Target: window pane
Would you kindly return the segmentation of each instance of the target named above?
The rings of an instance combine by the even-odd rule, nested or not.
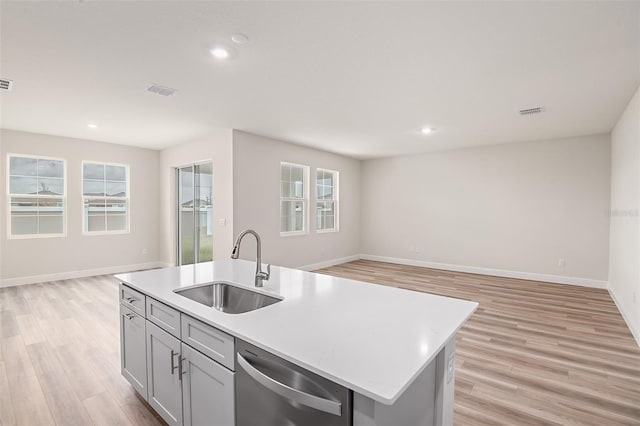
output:
[[[304,201],[281,201],[281,232],[297,232],[304,231]]]
[[[303,198],[304,196],[304,189],[303,182],[301,181],[297,181],[292,183],[293,188],[292,189],[292,197],[297,198]]]
[[[45,178],[39,177],[38,182],[38,195],[64,195],[64,179],[58,178]]]
[[[111,200],[107,199],[106,201],[105,199],[105,208],[107,213],[126,213],[126,207],[127,205],[125,201],[121,200]]]
[[[83,182],[83,194],[87,196],[100,196],[105,195],[105,181],[85,180]]]
[[[37,229],[37,216],[32,216],[14,215],[12,212],[11,221],[11,235],[22,235],[37,234],[38,230]]]
[[[281,164],[281,181],[284,182],[290,182],[291,178],[291,168],[289,165]]]
[[[117,166],[105,165],[105,176],[106,180],[125,182],[126,180],[126,167],[122,166]]]
[[[105,215],[95,214],[90,214],[87,220],[87,232],[98,232],[105,231]]]
[[[37,215],[38,203],[37,198],[25,198],[11,197],[11,213],[17,215]]]
[[[38,217],[39,223],[39,234],[59,234],[63,233],[63,214],[42,214]]]
[[[316,216],[316,225],[318,230],[329,230],[335,228],[335,201],[322,201],[317,203]]]
[[[31,176],[37,176],[37,159],[33,158],[15,157],[10,157],[10,175]]]
[[[291,168],[291,181],[294,182],[302,182],[303,178],[303,170],[301,167],[293,166]]]
[[[64,178],[64,162],[60,160],[38,159],[38,177],[51,177]]]
[[[92,232],[99,231],[104,231],[106,218],[105,211],[105,199],[85,199],[85,221],[86,231]]]
[[[291,184],[288,182],[281,182],[281,197],[283,198],[287,198],[291,197]]]
[[[64,210],[63,199],[43,198],[38,199],[38,210],[40,214],[58,214],[62,215]]]
[[[113,182],[107,181],[106,184],[106,195],[108,196],[112,196],[125,197],[126,195],[126,183],[124,182]]]
[[[295,207],[295,218],[294,231],[299,232],[304,230],[304,213],[303,202],[299,201],[295,201],[294,203]]]
[[[98,164],[84,163],[83,168],[83,179],[87,179],[104,180],[105,178],[105,168],[103,164]]]
[[[292,210],[292,206],[293,202],[289,201],[281,201],[281,232],[291,232],[293,227],[291,225]]]
[[[327,216],[324,218],[325,222],[325,227],[324,229],[328,230],[336,228],[335,227],[335,220],[334,216],[330,215],[332,216]]]
[[[126,214],[115,214],[107,213],[107,231],[126,231]]]
[[[10,176],[10,193],[12,194],[35,195],[38,189],[37,178],[35,177],[24,177]]]

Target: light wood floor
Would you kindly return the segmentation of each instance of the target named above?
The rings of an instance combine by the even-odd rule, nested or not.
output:
[[[441,271],[366,261],[358,261],[317,271],[375,283],[478,301],[481,306],[460,332],[457,339],[455,425],[492,425],[589,424],[601,426],[620,424],[640,424],[640,351],[606,291],[576,287]],[[158,425],[162,423],[120,375],[117,284],[108,276],[90,278],[0,289],[0,424],[5,425]]]
[[[553,424],[561,425],[584,424],[601,426],[618,425],[640,425],[640,350],[606,290],[444,271],[360,260],[320,270],[316,272],[429,293],[476,301],[480,307],[458,334],[456,361],[455,425],[530,425]]]
[[[0,370],[0,424],[32,426],[43,425],[159,425],[164,424],[120,375],[118,296],[117,284],[110,275],[91,278],[70,280],[0,289],[0,325],[1,347]]]

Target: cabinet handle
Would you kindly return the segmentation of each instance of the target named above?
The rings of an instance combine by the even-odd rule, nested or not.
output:
[[[133,297],[127,297],[123,299],[127,301],[127,302],[131,304],[132,303],[137,300]]]
[[[180,354],[176,352],[173,350],[171,350],[171,373],[173,376],[176,369],[181,369]],[[178,358],[178,366],[175,365],[174,358],[177,354]]]
[[[186,371],[183,371],[183,362],[187,360],[186,358],[180,357],[179,358],[179,380],[182,381],[182,378],[183,374],[186,374]]]
[[[132,320],[134,318],[135,314],[130,313],[126,313],[125,316],[130,320]]]

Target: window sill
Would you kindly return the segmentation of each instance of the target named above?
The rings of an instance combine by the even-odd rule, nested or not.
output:
[[[86,236],[90,237],[97,236],[121,235],[124,235],[132,233],[128,230],[126,231],[103,231],[89,232],[83,231],[82,236]]]
[[[308,232],[304,231],[300,232],[280,232],[280,237],[291,237],[308,235]]]
[[[321,234],[332,233],[336,233],[340,231],[337,229],[327,229],[325,230],[316,230],[316,233]]]
[[[9,234],[7,238],[9,240],[15,240],[34,239],[57,238],[63,238],[67,236],[65,232],[61,234],[33,234],[13,235]]]

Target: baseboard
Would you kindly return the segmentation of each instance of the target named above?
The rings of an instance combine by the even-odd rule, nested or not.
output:
[[[460,272],[520,279],[572,285],[603,289],[607,289],[607,281],[583,278],[524,272],[460,265],[440,263],[418,260],[380,256],[375,255],[361,254],[360,259],[423,267]]]
[[[610,296],[617,308],[634,338],[640,348],[640,330],[636,330],[632,327],[632,323],[630,319],[625,313],[622,307],[611,288],[608,288],[608,293],[609,291]]]
[[[311,271],[328,267],[357,260],[358,260],[362,257],[359,255],[354,255],[330,260],[312,264],[303,266],[296,268],[302,270],[307,271]]]
[[[49,274],[4,279],[0,280],[0,288],[31,284],[69,279],[80,278],[99,275],[112,274],[163,267],[167,266],[165,262],[155,261],[157,262],[150,262],[137,264],[108,267],[73,271]]]

